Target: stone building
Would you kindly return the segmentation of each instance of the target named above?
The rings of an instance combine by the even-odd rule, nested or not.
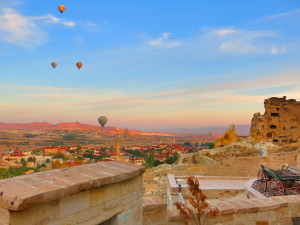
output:
[[[254,114],[254,116],[251,122],[251,127],[250,136],[254,139],[260,141],[266,141],[282,143],[293,143],[297,142],[300,136],[300,102],[298,102],[294,99],[286,99],[286,95],[282,98],[272,97],[264,100],[265,113],[262,116],[259,112]]]

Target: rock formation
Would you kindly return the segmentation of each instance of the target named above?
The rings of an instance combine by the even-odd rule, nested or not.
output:
[[[229,128],[220,139],[217,139],[214,144],[214,148],[222,147],[228,145],[233,144],[231,143],[237,142],[238,138],[238,137],[235,131],[235,125],[233,124],[231,124]]]
[[[254,114],[253,118],[251,122],[251,127],[250,136],[254,139],[260,141],[268,141],[276,143],[294,143],[298,141],[300,137],[300,102],[298,102],[294,99],[286,99],[286,95],[282,98],[272,97],[264,101],[265,112],[262,116],[259,112]]]

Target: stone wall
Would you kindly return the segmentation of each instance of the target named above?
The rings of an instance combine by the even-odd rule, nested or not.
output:
[[[220,215],[213,219],[208,219],[206,225],[280,225],[293,225],[292,220],[293,217],[300,217],[300,196],[289,196],[265,198],[263,199],[257,198],[246,200],[241,200],[219,201],[207,202],[213,207],[217,207],[220,211]],[[184,224],[182,219],[175,208],[167,208],[166,203],[156,197],[152,198],[149,197],[143,201],[143,225],[182,225]]]
[[[279,143],[292,143],[297,142],[300,136],[300,102],[298,102],[294,99],[287,100],[285,96],[282,98],[278,98],[274,97],[264,100],[265,113],[261,116],[260,113],[255,113],[251,123],[251,127],[250,136],[255,139],[259,141],[271,141]]]
[[[260,165],[264,165],[276,169],[280,169],[283,165],[285,163],[296,166],[300,167],[300,150],[292,152],[282,152],[261,157],[235,157],[223,160],[207,166],[205,171],[205,175],[210,176],[233,176],[256,177],[257,173],[260,168]]]
[[[142,225],[142,174],[145,168],[128,163],[118,162],[114,162],[98,163],[65,169],[55,170],[11,178],[0,181],[0,224],[3,225],[71,225],[97,225],[109,220],[106,224],[115,225]]]

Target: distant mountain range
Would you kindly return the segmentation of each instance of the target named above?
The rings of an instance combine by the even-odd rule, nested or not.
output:
[[[222,134],[226,132],[226,131],[229,127],[229,125],[227,126],[208,126],[196,128],[186,128],[166,129],[160,129],[157,131],[173,134],[191,135],[210,136],[214,133],[217,134]],[[250,133],[250,129],[251,125],[249,124],[245,124],[247,125],[236,125],[236,133],[241,136],[248,136]]]
[[[0,122],[0,130],[102,130],[108,133],[114,133],[118,132],[122,133],[124,129],[118,128],[111,126],[105,127],[103,128],[99,126],[95,125],[93,125],[83,124],[79,122],[69,123],[63,123],[53,124],[46,122],[34,122],[25,124],[19,123],[4,123]],[[131,136],[132,135],[157,136],[178,136],[175,134],[170,134],[159,132],[145,132],[137,130],[128,130]]]
[[[117,128],[121,132],[125,129],[122,129],[111,126],[102,128],[100,126],[94,125],[83,124],[79,122],[69,123],[63,123],[53,124],[46,122],[34,122],[25,124],[19,123],[0,123],[0,129],[5,129],[28,130],[76,130],[80,129],[85,130],[97,130],[101,129],[105,131],[115,133]],[[189,135],[218,137],[226,131],[230,126],[205,126],[207,127],[193,128],[188,128],[166,129],[160,129],[155,132],[145,132],[137,130],[129,130],[130,134],[144,135],[163,136]],[[250,126],[252,126],[248,124],[246,125],[236,125],[236,131],[238,135],[244,136],[248,136],[250,132]]]

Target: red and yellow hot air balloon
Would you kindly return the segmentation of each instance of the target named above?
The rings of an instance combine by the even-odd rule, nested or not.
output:
[[[81,68],[83,64],[81,63],[83,62],[77,62],[76,65],[78,68],[79,70]]]
[[[60,5],[59,4],[58,9],[62,14],[65,10],[67,8],[63,5]]]

